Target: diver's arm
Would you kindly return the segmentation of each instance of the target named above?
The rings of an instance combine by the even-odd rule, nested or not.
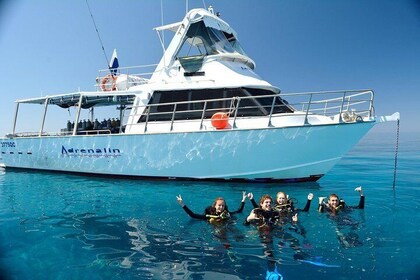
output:
[[[192,218],[203,220],[207,220],[207,219],[206,215],[203,215],[197,214],[193,212],[184,204],[182,207],[187,214]]]
[[[176,196],[178,204],[179,204],[190,217],[197,219],[205,220],[207,219],[206,215],[201,215],[193,213],[184,203],[181,195],[177,195],[179,196]]]
[[[247,195],[245,191],[243,191],[242,194],[242,200],[239,208],[238,209],[238,210],[231,212],[230,213],[230,214],[234,214],[241,213],[243,210],[245,203],[245,201],[247,197]]]
[[[249,215],[249,217],[248,215],[244,222],[244,225],[250,225],[252,221],[257,220],[258,220],[258,218],[255,213],[254,210],[256,209],[253,209]]]
[[[359,192],[360,196],[359,204],[356,206],[347,206],[348,208],[355,209],[364,209],[365,201],[365,197],[361,186],[360,186],[356,188],[355,187],[355,191]]]
[[[318,211],[320,212],[324,212],[324,211],[325,205],[324,207],[325,202],[324,201],[325,197],[319,197],[319,202]]]
[[[364,209],[365,199],[365,197],[361,186],[358,187],[354,190],[357,191],[358,191],[360,195],[359,205],[356,207],[359,209]]]
[[[359,209],[364,209],[365,200],[365,196],[361,195],[363,196],[360,196],[359,205],[356,207]]]
[[[247,195],[251,202],[254,208],[259,208],[259,206],[255,201],[253,197],[253,193],[248,193],[248,195]]]
[[[307,212],[308,212],[310,208],[311,204],[311,200],[307,200],[306,204],[304,208],[305,209],[303,209],[300,211]]]
[[[251,199],[251,202],[254,208],[259,208],[259,206],[254,199]]]
[[[300,211],[307,212],[308,212],[310,208],[312,199],[313,199],[313,194],[311,193],[309,193],[307,199],[306,205],[305,205],[304,209],[303,209]]]
[[[228,213],[233,214],[241,213],[243,210],[245,203],[246,202],[242,201],[239,208],[238,209],[238,210],[230,212]]]

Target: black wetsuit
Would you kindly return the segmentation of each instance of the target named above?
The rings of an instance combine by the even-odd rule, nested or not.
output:
[[[270,228],[275,225],[278,221],[280,217],[279,212],[271,210],[269,211],[265,211],[259,207],[254,209],[253,210],[255,214],[259,219],[249,222],[246,218],[244,223],[245,225],[249,225],[252,223],[257,225],[260,229],[265,227],[269,227]]]
[[[318,210],[319,212],[323,212],[326,211],[332,213],[336,213],[339,211],[349,209],[364,209],[365,200],[365,196],[361,195],[363,196],[360,196],[359,204],[356,206],[347,206],[343,200],[340,200],[340,202],[338,206],[334,208],[332,208],[329,204],[324,202],[319,205]]]
[[[296,209],[293,204],[292,202],[288,203],[284,205],[281,205],[277,203],[275,203],[273,209],[281,213],[288,213],[288,214],[302,211],[303,212],[308,212],[310,208],[311,202],[312,201],[308,199],[304,208],[305,209]],[[258,208],[259,207],[255,200],[253,199],[251,199],[252,204],[254,208]]]
[[[231,217],[231,215],[237,214],[242,212],[245,204],[245,202],[241,202],[240,207],[235,211],[229,212],[229,211],[226,205],[225,210],[220,214],[217,214],[215,209],[213,206],[209,206],[205,209],[204,214],[197,214],[193,212],[185,205],[183,207],[184,210],[190,217],[195,219],[206,220],[209,222],[217,221],[217,222],[221,221],[226,220]]]
[[[288,202],[287,204],[281,205],[277,203],[275,203],[273,207],[273,211],[275,211],[279,212],[280,216],[283,217],[293,215],[297,212],[308,212],[310,208],[311,202],[312,201],[308,199],[304,208],[305,209],[296,209],[293,204],[293,202]],[[251,200],[254,208],[258,208],[259,207],[257,203],[256,203],[254,199]]]

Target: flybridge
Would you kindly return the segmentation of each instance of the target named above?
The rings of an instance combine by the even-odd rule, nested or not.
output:
[[[256,68],[253,60],[246,55],[238,40],[237,33],[227,23],[211,12],[201,9],[194,9],[187,14],[182,22],[175,23],[155,28],[158,33],[162,46],[164,50],[164,54],[150,81],[155,81],[163,76],[166,68],[177,67],[177,61],[181,62],[181,67],[186,68],[186,72],[197,72],[203,65],[203,57],[210,57],[230,60],[240,62],[252,69]],[[165,48],[161,33],[165,30],[175,31],[175,35],[167,48]],[[187,67],[194,63],[194,68]]]

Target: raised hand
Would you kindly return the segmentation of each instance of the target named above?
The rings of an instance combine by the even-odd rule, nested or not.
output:
[[[245,202],[247,196],[246,191],[242,191],[242,197],[243,195],[242,200],[242,202]]]
[[[312,200],[314,195],[312,194],[314,193],[309,193],[307,198],[308,200]]]
[[[182,206],[186,205],[185,204],[184,205],[183,200],[181,196],[182,195],[177,195],[179,196],[176,196],[178,204]]]
[[[253,198],[253,193],[248,193],[248,195],[247,195],[250,200],[254,199]]]
[[[362,186],[359,186],[355,188],[355,191],[359,192],[360,195],[363,196],[363,193]]]

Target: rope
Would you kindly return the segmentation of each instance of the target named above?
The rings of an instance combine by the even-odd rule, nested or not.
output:
[[[233,97],[231,100],[230,106],[227,114],[229,116],[239,108],[237,108],[238,104],[237,101],[240,99],[237,97]]]
[[[399,133],[400,121],[398,118],[397,123],[397,130],[396,147],[395,153],[394,166],[394,170],[393,185],[394,190],[395,188],[396,179],[397,163],[398,154],[399,138]]]
[[[97,34],[103,51],[106,61],[106,64],[107,66],[110,70],[111,71],[110,67],[108,63],[108,59],[105,51],[104,46],[102,41],[97,27],[93,16],[89,5],[88,2],[88,0],[86,0],[86,3],[91,17]],[[111,73],[112,75],[112,72]]]
[[[161,11],[161,26],[165,25],[164,24],[164,20],[163,5],[163,0],[161,0],[160,7],[161,5],[160,13]],[[165,44],[165,40],[164,36],[165,32],[163,31],[161,32],[162,36],[162,42],[164,46]]]

